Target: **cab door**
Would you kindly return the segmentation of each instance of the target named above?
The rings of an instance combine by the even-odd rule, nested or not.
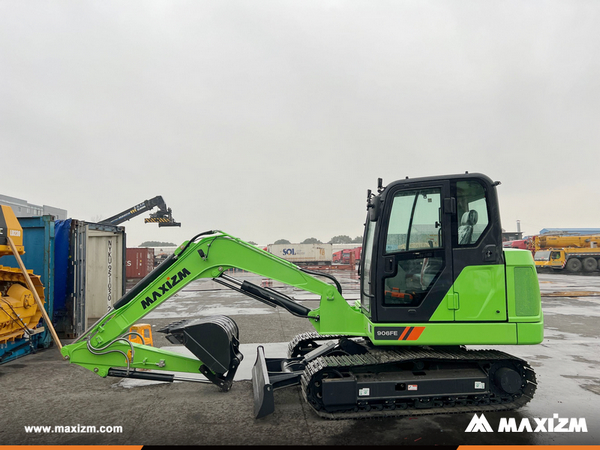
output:
[[[455,299],[455,320],[465,322],[490,322],[507,320],[506,287],[499,212],[495,190],[484,178],[468,178],[463,180],[452,181],[452,193],[457,205],[454,226],[456,231],[453,235],[453,268],[455,282],[453,286]]]
[[[373,257],[375,264],[370,269],[370,280],[372,296],[371,320],[376,323],[392,323],[427,322],[443,301],[447,301],[452,292],[453,276],[451,222],[455,213],[451,195],[449,181],[429,181],[427,182],[403,183],[395,187],[390,186],[383,199],[383,210],[379,219],[373,247]],[[454,310],[442,308],[441,315],[436,312],[436,320],[448,321],[454,320]]]

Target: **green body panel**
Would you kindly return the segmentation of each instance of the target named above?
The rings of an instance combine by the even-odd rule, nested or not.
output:
[[[522,249],[510,248],[504,248],[503,250],[506,266],[529,266],[535,269],[535,265],[532,254],[530,251]]]
[[[419,324],[411,323],[409,324],[371,324],[369,336],[370,340],[376,345],[489,345],[518,345],[517,324],[511,323],[427,323]],[[401,340],[379,339],[374,335],[375,329],[380,327],[391,328],[411,328],[416,329],[423,328],[417,340]]]
[[[508,321],[524,323],[530,322],[535,323],[543,322],[543,313],[541,307],[541,295],[536,271],[532,255],[528,250],[512,249],[504,249],[506,265],[506,288],[508,311]],[[543,335],[541,335],[539,342],[543,339]]]
[[[454,294],[454,290],[452,286],[430,319],[431,322],[453,322],[455,319],[455,312],[459,306],[459,296]]]
[[[458,295],[458,308],[455,312],[455,321],[477,321],[481,322],[494,321],[505,321],[507,317],[506,308],[505,276],[504,265],[481,265],[465,267],[453,285],[454,293]]]
[[[543,321],[535,323],[517,323],[518,344],[525,345],[539,344],[543,341],[544,333],[544,325]]]
[[[405,324],[373,324],[369,323],[367,327],[369,331],[368,336],[374,345],[482,345],[520,345],[539,344],[543,339],[543,322],[533,323],[511,323],[507,322],[497,323],[427,323],[417,324],[413,323]],[[418,339],[413,340],[383,339],[376,337],[375,330],[379,328],[391,329],[396,328],[400,331],[397,336],[402,336],[402,329],[416,329],[420,332]]]
[[[126,355],[130,350],[129,344],[117,339],[129,330],[131,326],[195,279],[217,277],[230,268],[242,269],[320,295],[320,306],[309,313],[309,319],[317,332],[324,335],[334,334],[369,337],[375,345],[420,345],[531,344],[540,342],[543,337],[543,324],[540,305],[539,287],[531,255],[528,251],[506,251],[506,293],[504,286],[504,266],[480,266],[465,268],[427,324],[373,324],[360,308],[360,301],[350,306],[334,286],[303,272],[295,265],[236,238],[221,232],[214,232],[213,236],[205,237],[195,243],[183,243],[175,253],[178,257],[171,266],[128,303],[110,312],[74,343],[63,347],[62,354],[70,360],[102,376],[106,376],[110,367],[127,367]],[[195,358],[133,343],[135,351],[129,368],[149,368],[180,372],[198,373],[202,362]],[[403,332],[406,339],[381,339],[374,335],[376,328],[387,327],[397,332],[399,338]],[[109,354],[97,355],[88,350],[88,342],[97,352],[115,350]],[[534,278],[529,277],[527,270],[532,270]],[[523,316],[524,312],[529,313],[539,311],[539,313]],[[525,307],[519,305],[525,299]],[[506,313],[508,301],[508,322]],[[486,323],[468,323],[477,321]]]
[[[409,326],[425,328],[415,343],[421,345],[446,345],[461,344],[465,345],[510,344],[528,345],[541,343],[543,339],[543,318],[539,285],[531,252],[519,249],[504,249],[505,265],[470,266],[463,270],[431,318],[429,323],[420,324],[390,325],[377,324],[372,326],[402,327]],[[388,340],[374,340],[376,345],[395,345]],[[410,345],[411,341],[400,341],[400,345]],[[476,322],[503,322],[469,324],[464,322]],[[442,324],[438,322],[453,322],[455,324]],[[375,338],[371,332],[370,337]]]
[[[432,316],[429,322],[472,321],[486,322],[491,321],[507,321],[505,270],[504,265],[483,265],[481,266],[470,266],[463,269]]]

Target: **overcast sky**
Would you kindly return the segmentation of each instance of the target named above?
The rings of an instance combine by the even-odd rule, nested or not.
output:
[[[201,231],[216,229],[265,245],[283,237],[295,243],[311,236],[325,241],[338,234],[362,235],[367,188],[375,190],[378,176],[388,183],[399,178],[480,171],[503,183],[499,188],[503,228],[515,231],[518,218],[526,235],[547,227],[600,227],[600,1],[299,1],[38,1],[0,0],[0,152],[3,162],[0,193],[69,210],[69,217],[86,220],[108,217],[151,197],[162,195],[182,228],[160,228],[143,222],[144,215],[125,223],[129,247],[151,239],[180,243]]]

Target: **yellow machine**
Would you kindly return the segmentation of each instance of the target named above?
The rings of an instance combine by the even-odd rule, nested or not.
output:
[[[129,335],[129,340],[139,344],[153,346],[153,342],[151,326],[150,324],[145,324],[139,323],[130,327],[129,331],[137,333]]]
[[[535,251],[554,248],[562,248],[566,247],[573,248],[600,248],[600,235],[540,235],[533,238],[533,246]]]
[[[0,345],[22,338],[31,333],[38,324],[43,314],[37,303],[31,290],[27,287],[28,283],[22,271],[16,268],[7,267],[0,265]],[[7,238],[13,242],[16,252],[20,255],[25,253],[23,242],[23,231],[12,209],[8,206],[0,205],[0,257],[14,255]],[[44,302],[44,289],[40,277],[35,275],[31,271],[27,271],[34,289],[42,302]]]
[[[535,236],[532,241],[532,246],[535,251],[534,261],[538,270],[551,269],[555,271],[565,271],[575,273],[582,271],[587,272],[593,272],[598,270],[600,259],[600,235],[584,235],[580,236],[566,235],[552,235],[546,236],[543,235],[539,236]]]

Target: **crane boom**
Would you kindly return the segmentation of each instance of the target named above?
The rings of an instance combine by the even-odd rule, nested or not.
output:
[[[158,223],[159,227],[168,226],[182,226],[179,222],[173,221],[171,208],[168,208],[162,197],[163,196],[157,196],[149,200],[146,200],[115,215],[101,221],[102,224],[118,225],[139,215],[156,207],[159,209],[156,212],[151,214],[150,217],[145,219],[145,223]]]

